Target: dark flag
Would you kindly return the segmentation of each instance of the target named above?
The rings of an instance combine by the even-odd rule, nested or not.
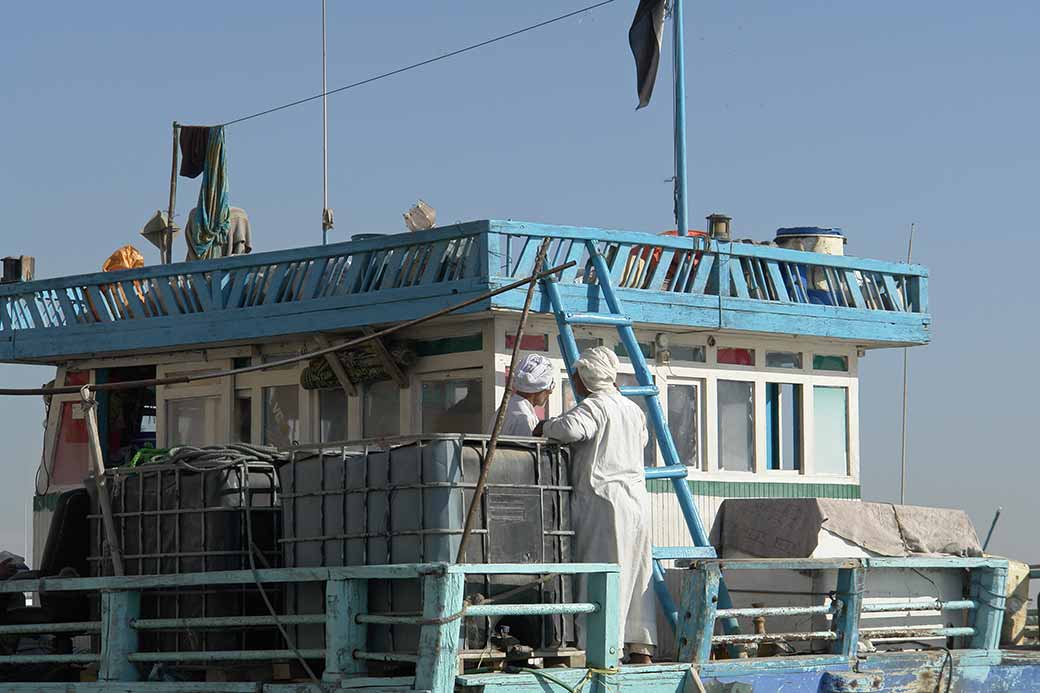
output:
[[[636,64],[639,105],[637,109],[644,107],[650,102],[658,70],[662,42],[665,11],[665,0],[640,0],[636,13],[629,31],[629,42]]]

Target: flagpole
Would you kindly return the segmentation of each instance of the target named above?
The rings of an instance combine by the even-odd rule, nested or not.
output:
[[[322,158],[323,168],[323,202],[322,225],[322,244],[326,245],[328,241],[328,232],[333,226],[331,213],[328,200],[328,130],[327,107],[327,83],[326,74],[327,70],[326,45],[326,0],[322,0],[322,124],[323,146]]]
[[[673,65],[674,81],[674,149],[675,167],[674,196],[675,216],[678,236],[685,236],[689,228],[688,223],[686,164],[686,118],[685,95],[685,78],[683,0],[672,0],[673,37],[674,51]]]

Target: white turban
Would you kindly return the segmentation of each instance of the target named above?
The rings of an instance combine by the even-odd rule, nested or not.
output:
[[[554,368],[550,359],[538,354],[529,354],[522,359],[518,365],[514,378],[514,388],[521,393],[532,394],[552,389],[554,382]]]
[[[592,392],[614,388],[619,366],[619,360],[613,350],[603,346],[595,346],[583,352],[576,364],[577,371],[586,387]]]

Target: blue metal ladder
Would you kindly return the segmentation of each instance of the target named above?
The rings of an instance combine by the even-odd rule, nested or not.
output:
[[[646,469],[646,479],[670,479],[694,546],[690,547],[653,547],[653,572],[655,592],[674,629],[677,622],[677,609],[664,580],[663,560],[704,558],[715,558],[716,554],[698,514],[691,491],[686,481],[687,469],[680,459],[659,400],[659,392],[634,332],[631,318],[625,314],[611,282],[611,269],[593,241],[586,241],[586,248],[595,273],[595,280],[609,312],[566,312],[555,276],[542,279],[542,286],[549,299],[558,326],[560,347],[569,373],[573,375],[579,355],[573,325],[615,326],[634,369],[637,385],[620,387],[620,393],[630,397],[644,397],[649,421],[666,465]],[[731,600],[724,584],[720,588],[718,608],[730,608]],[[736,627],[735,620],[725,622],[727,632]],[[627,259],[619,252],[613,262],[622,263]]]

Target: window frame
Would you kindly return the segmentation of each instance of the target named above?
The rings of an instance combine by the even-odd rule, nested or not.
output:
[[[804,475],[806,463],[806,419],[809,413],[806,409],[806,389],[814,387],[792,379],[780,380],[774,378],[765,380],[764,394],[765,404],[765,443],[766,457],[762,472],[768,475],[776,474],[785,476]],[[783,416],[785,409],[782,396],[784,384],[801,389],[797,408],[799,424],[794,448],[798,456],[796,469],[786,469],[782,468],[784,444],[783,438],[784,426]],[[773,460],[773,442],[771,438],[773,430],[773,421],[772,416],[776,416],[776,428],[781,437],[778,444],[780,467],[773,468],[769,465]],[[779,402],[778,409],[774,414],[770,414],[769,391],[771,387],[778,387]],[[779,369],[778,370],[789,371],[794,369]]]
[[[484,414],[487,410],[487,402],[484,401],[487,391],[486,370],[478,365],[471,368],[461,368],[439,371],[419,373],[414,377],[410,405],[415,434],[422,435],[423,420],[422,407],[423,385],[428,382],[442,382],[452,380],[478,380],[481,384],[481,428],[482,430],[486,421]],[[497,412],[499,402],[494,402],[494,408]]]
[[[854,475],[853,470],[856,466],[853,452],[858,446],[858,440],[854,448],[853,437],[853,389],[846,384],[814,382],[810,389],[812,393],[811,399],[813,428],[812,439],[814,454],[814,476],[837,479],[850,477]],[[832,472],[815,471],[815,445],[816,437],[815,425],[816,421],[815,412],[815,405],[816,391],[817,387],[823,387],[844,390],[845,404],[845,462],[846,470],[844,474],[836,474]],[[854,474],[858,479],[858,468]]]
[[[695,465],[684,465],[692,471],[704,471],[705,455],[705,444],[707,419],[705,409],[705,396],[706,386],[705,377],[697,378],[685,376],[670,376],[665,379],[661,390],[663,394],[662,401],[662,408],[665,414],[666,424],[670,424],[669,415],[669,410],[671,393],[670,388],[674,386],[679,387],[694,387],[697,406],[696,424],[697,452]]]

